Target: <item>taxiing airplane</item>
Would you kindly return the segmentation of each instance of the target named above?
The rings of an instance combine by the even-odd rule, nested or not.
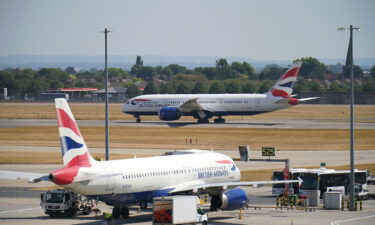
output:
[[[303,182],[299,180],[266,181],[240,182],[240,171],[231,158],[223,154],[200,150],[185,150],[169,152],[162,156],[104,161],[96,161],[90,154],[68,104],[64,98],[55,99],[63,160],[64,167],[49,174],[28,173],[7,171],[0,171],[0,178],[11,179],[27,178],[31,184],[41,181],[50,181],[67,189],[106,203],[113,206],[113,215],[116,219],[121,216],[125,218],[129,216],[128,206],[140,203],[143,207],[147,206],[147,202],[152,202],[153,197],[157,197],[180,194],[186,194],[197,195],[201,193],[207,193],[212,196],[211,205],[211,210],[223,209],[230,210],[242,208],[248,201],[247,193],[238,186],[253,186],[278,183],[284,183]]]
[[[123,105],[122,112],[133,115],[136,119],[136,122],[141,122],[141,115],[158,115],[161,120],[168,121],[178,120],[183,116],[192,116],[197,119],[197,123],[208,123],[211,117],[219,117],[213,120],[216,123],[225,123],[223,116],[236,115],[252,115],[275,111],[310,100],[316,99],[317,97],[306,98],[302,99],[297,99],[292,97],[293,86],[296,81],[302,63],[295,64],[286,72],[282,76],[274,85],[269,92],[262,94],[169,94],[143,95],[132,98]]]

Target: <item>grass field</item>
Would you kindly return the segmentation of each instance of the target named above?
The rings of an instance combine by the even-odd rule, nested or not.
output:
[[[239,145],[250,145],[254,150],[259,149],[263,146],[274,146],[279,150],[345,150],[349,149],[349,132],[346,130],[322,129],[324,130],[312,129],[262,129],[228,128],[158,128],[112,127],[110,130],[110,147],[115,148],[144,149],[185,149],[189,148],[206,149],[230,149],[237,150]],[[16,128],[0,128],[0,145],[5,146],[60,146],[58,131],[57,127],[18,127]],[[89,147],[104,147],[104,128],[98,127],[81,127],[81,132],[86,142]],[[361,130],[355,132],[357,150],[375,150],[375,130]],[[193,144],[186,144],[186,138],[193,138]]]
[[[254,116],[234,117],[224,117],[228,120],[241,119],[293,119],[297,120],[304,119],[318,120],[338,122],[348,121],[349,117],[349,107],[346,105],[298,105],[283,110]],[[56,119],[56,115],[54,103],[0,103],[0,119]],[[76,119],[103,120],[104,118],[104,104],[94,103],[69,103],[69,104]],[[375,105],[356,105],[355,110],[355,117],[357,122],[368,122],[375,123]],[[111,120],[131,120],[134,118],[121,112],[122,104],[109,104],[109,115]],[[142,117],[146,120],[158,120],[157,116],[151,117]],[[194,119],[190,117],[184,117],[181,119],[194,121]]]

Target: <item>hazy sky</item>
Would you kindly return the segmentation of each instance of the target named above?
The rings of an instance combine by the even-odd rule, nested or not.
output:
[[[0,0],[0,55],[32,54],[49,55],[102,55],[104,51],[104,35],[98,32],[106,27],[114,32],[109,35],[109,55],[130,55],[139,54],[191,56],[246,57],[257,60],[268,59],[293,59],[306,56],[321,58],[345,58],[350,32],[341,33],[336,30],[339,26],[356,25],[363,29],[354,34],[355,58],[375,57],[375,1],[371,0],[216,0],[124,0],[120,1],[78,0]]]

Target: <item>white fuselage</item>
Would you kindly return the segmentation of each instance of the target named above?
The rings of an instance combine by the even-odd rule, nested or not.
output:
[[[171,190],[177,187],[181,184],[197,184],[228,182],[240,180],[240,171],[231,158],[223,154],[206,151],[195,150],[190,154],[173,155],[119,160],[103,161],[93,165],[93,167],[84,167],[80,168],[77,178],[83,177],[97,177],[89,181],[75,182],[65,186],[83,195],[101,197],[118,196],[118,199],[122,199],[121,203],[127,203],[126,200],[139,201],[150,196],[146,193],[151,193],[156,191]],[[106,198],[106,202],[110,201]]]
[[[143,95],[131,99],[123,105],[122,112],[135,115],[157,115],[161,107],[174,107],[178,108],[188,100],[198,98],[198,103],[207,110],[212,112],[212,116],[239,115],[250,115],[273,111],[285,108],[291,106],[289,103],[276,103],[282,97],[275,97],[269,94],[160,94],[156,95]]]

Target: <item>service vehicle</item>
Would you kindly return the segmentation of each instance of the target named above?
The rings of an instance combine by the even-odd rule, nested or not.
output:
[[[54,190],[45,192],[41,194],[41,200],[40,204],[45,213],[51,217],[58,216],[65,216],[70,217],[75,215],[80,212],[84,215],[87,215],[91,213],[91,209],[93,208],[94,204],[93,200],[90,200],[86,197],[82,195],[62,189],[56,189]]]
[[[278,184],[273,184],[272,187],[272,194],[280,195],[284,194],[284,191],[285,185],[289,185],[289,194],[299,194],[299,184],[297,183],[292,183],[286,184],[280,183]],[[290,168],[289,171],[289,178],[292,179],[298,179],[298,177],[300,177],[302,172],[307,172],[308,170],[304,168]],[[275,170],[277,171],[273,171],[272,179],[273,181],[284,180],[284,171],[282,170]]]
[[[321,168],[319,169],[312,169],[306,172],[301,172],[300,177],[303,181],[302,185],[300,187],[299,193],[303,195],[307,191],[316,190],[320,191],[321,198],[325,192],[339,188],[344,188],[345,195],[348,195],[350,191],[350,170],[337,170],[331,169]],[[361,170],[355,169],[355,191],[357,198],[366,199],[368,192],[366,191],[367,185],[367,178],[368,178],[366,170]]]
[[[199,198],[196,196],[192,196],[178,195],[180,196],[175,196],[157,197],[153,199],[153,224],[156,225],[183,224],[199,224],[206,225],[208,221],[208,218],[206,214],[199,206]]]

